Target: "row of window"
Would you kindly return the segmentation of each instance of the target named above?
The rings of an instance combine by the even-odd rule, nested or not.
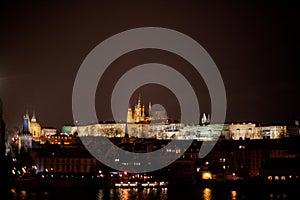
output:
[[[291,175],[287,176],[281,175],[283,176],[269,176],[266,178],[270,181],[275,180],[282,180],[285,181],[283,180],[294,179],[299,179],[299,176],[298,175],[294,176]]]
[[[76,159],[60,158],[41,158],[37,159],[37,161],[38,165],[39,163],[43,164],[52,163],[63,163],[61,164],[68,163],[73,163],[71,164],[78,163],[76,164],[81,163],[86,163],[84,164],[88,163],[92,164],[96,163],[96,160],[94,159]]]
[[[192,158],[196,159],[200,157],[199,156],[198,154],[189,154],[185,153],[184,156],[183,154],[181,158],[184,159],[194,159]]]
[[[96,167],[97,166],[92,166],[82,165],[84,166],[76,165],[45,165],[45,169],[43,166],[38,166],[38,168],[40,171],[51,172],[79,172],[84,173],[91,172],[91,169]]]
[[[270,156],[273,157],[277,157],[278,156],[279,157],[287,155],[286,154],[286,150],[271,150],[270,152]]]

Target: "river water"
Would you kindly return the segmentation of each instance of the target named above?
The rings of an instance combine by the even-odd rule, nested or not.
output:
[[[260,200],[267,199],[271,200],[276,199],[300,199],[296,196],[290,192],[281,192],[277,190],[265,192],[252,190],[249,188],[246,190],[231,190],[223,189],[195,188],[146,188],[142,189],[132,188],[106,188],[108,189],[90,190],[68,190],[60,189],[48,191],[34,191],[16,190],[12,190],[13,194],[13,200],[78,200],[147,200],[194,200],[212,200],[216,199],[225,200],[240,200],[238,199],[249,200],[258,199]]]

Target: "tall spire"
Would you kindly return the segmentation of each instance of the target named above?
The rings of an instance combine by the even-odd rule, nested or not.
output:
[[[143,104],[142,108],[141,112],[142,112],[141,116],[143,121],[145,120],[145,108],[144,110],[145,106]]]
[[[23,123],[23,133],[28,133],[31,131],[29,130],[30,124],[30,120],[28,112],[28,111],[27,109],[25,116],[24,114]]]
[[[33,115],[31,119],[31,122],[36,122],[37,120],[36,119],[35,112],[33,112]]]
[[[204,124],[208,123],[207,122],[207,118],[204,112],[203,115],[201,119],[201,123]]]
[[[151,101],[149,101],[148,110],[149,116],[152,108],[152,106]]]
[[[24,119],[29,119],[27,120],[31,119],[29,117],[29,113],[27,109],[26,112],[24,116]]]
[[[141,107],[141,94],[139,92],[138,103],[138,107]]]

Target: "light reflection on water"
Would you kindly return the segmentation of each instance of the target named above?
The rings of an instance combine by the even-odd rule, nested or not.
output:
[[[206,187],[203,191],[203,200],[211,200],[212,198],[212,193],[211,189],[207,188]]]
[[[234,190],[229,192],[231,192],[231,200],[236,200],[237,198],[237,191]]]
[[[254,191],[249,190],[248,192],[243,191],[231,190],[215,190],[207,188],[202,189],[198,188],[188,189],[187,188],[183,189],[179,188],[175,189],[161,188],[146,188],[142,189],[134,188],[118,188],[114,189],[101,189],[96,191],[90,190],[89,191],[83,190],[55,190],[43,192],[39,191],[11,190],[14,196],[11,200],[69,200],[67,199],[75,200],[79,199],[86,200],[176,200],[180,199],[187,200],[191,200],[195,199],[200,200],[233,200],[246,199],[244,200],[261,199],[271,200],[280,199],[289,199],[292,195],[285,192],[281,193],[269,192],[265,194],[260,194]]]
[[[117,200],[124,200],[141,199],[145,199],[145,200],[149,199],[166,200],[167,198],[167,188],[163,188],[159,189],[155,188],[146,188],[142,189],[134,188],[120,188],[116,189],[109,189],[108,193],[107,190],[103,189],[98,190],[97,200],[104,200],[108,199]]]

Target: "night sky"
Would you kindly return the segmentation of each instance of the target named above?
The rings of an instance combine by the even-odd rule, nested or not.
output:
[[[153,26],[173,29],[190,36],[201,44],[210,55],[218,67],[223,78],[227,95],[227,115],[226,122],[247,122],[270,123],[291,122],[296,119],[300,119],[299,96],[300,38],[300,8],[292,1],[263,1],[250,1],[244,4],[237,1],[183,1],[179,4],[175,1],[121,1],[117,2],[83,1],[17,1],[1,0],[0,16],[0,93],[4,109],[4,119],[8,128],[21,127],[23,114],[28,110],[30,114],[35,113],[42,127],[54,127],[59,129],[66,124],[73,124],[72,113],[72,90],[77,71],[88,53],[102,41],[115,34],[133,28]],[[111,92],[118,78],[132,67],[149,62],[159,62],[173,67],[182,73],[191,83],[197,93],[201,112],[210,113],[210,101],[207,89],[200,75],[195,74],[190,65],[183,59],[171,53],[159,50],[139,50],[123,55],[112,63],[99,84],[96,96],[96,107],[99,120],[111,120],[110,103]],[[150,101],[164,105],[172,118],[178,118],[178,103],[174,95],[166,88],[156,85],[148,85],[142,87],[132,96],[131,105],[136,102],[138,94],[142,94],[142,100],[145,104]]]

